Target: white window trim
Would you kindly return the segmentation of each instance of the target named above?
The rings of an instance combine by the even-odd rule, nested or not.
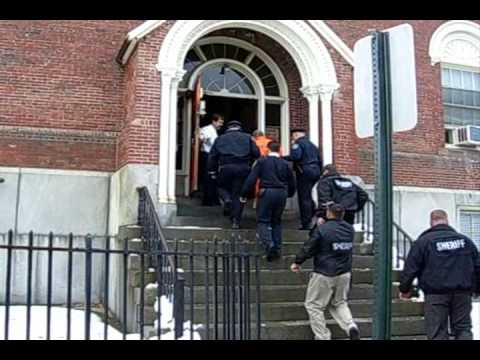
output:
[[[447,68],[449,69],[465,71],[472,72],[480,73],[480,67],[475,67],[459,64],[448,62],[441,62],[441,76],[443,76],[443,69]],[[464,146],[452,144],[445,142],[445,148],[455,150],[471,150],[480,151],[480,146]],[[454,130],[463,127],[459,125],[449,124],[444,123],[444,129],[448,131],[449,130]],[[443,92],[443,79],[441,79],[442,89]],[[442,100],[442,107],[445,106],[443,102],[443,97]]]

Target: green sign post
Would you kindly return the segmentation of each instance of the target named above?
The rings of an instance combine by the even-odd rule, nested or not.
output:
[[[374,282],[375,292],[375,315],[373,321],[373,338],[377,340],[389,340],[391,336],[391,312],[392,262],[393,222],[392,205],[393,201],[392,186],[392,138],[391,95],[389,47],[389,34],[375,31],[372,38],[373,92],[374,115],[375,162],[376,176],[375,205],[374,219],[375,223],[374,230],[375,274]]]

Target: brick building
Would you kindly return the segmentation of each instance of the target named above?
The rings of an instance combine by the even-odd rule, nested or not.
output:
[[[427,224],[428,211],[435,207],[447,209],[455,225],[480,240],[480,152],[474,141],[464,142],[458,136],[462,127],[473,134],[480,124],[480,21],[402,20],[188,20],[40,21],[0,21],[0,176],[6,180],[0,187],[0,212],[0,232],[8,229],[68,232],[116,233],[117,226],[136,222],[136,186],[147,185],[158,201],[159,211],[165,222],[176,212],[178,198],[189,195],[191,188],[192,95],[197,79],[201,79],[206,114],[223,111],[228,119],[241,120],[248,131],[259,128],[277,136],[286,149],[289,145],[289,128],[307,126],[311,139],[321,147],[325,163],[334,162],[343,173],[360,178],[370,190],[373,182],[372,140],[356,138],[353,107],[353,45],[372,28],[384,29],[403,23],[412,24],[415,34],[419,118],[417,128],[394,136],[395,219],[415,237]]]

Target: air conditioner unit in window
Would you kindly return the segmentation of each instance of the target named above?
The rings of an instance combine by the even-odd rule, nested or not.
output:
[[[460,127],[454,130],[455,136],[453,137],[455,145],[480,145],[480,126],[467,126],[463,127]]]

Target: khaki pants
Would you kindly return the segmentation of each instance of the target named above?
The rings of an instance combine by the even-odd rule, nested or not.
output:
[[[306,295],[305,306],[308,313],[312,330],[316,340],[331,340],[331,332],[326,326],[324,311],[328,308],[332,316],[343,330],[348,334],[350,328],[355,326],[352,315],[347,303],[347,298],[350,286],[351,273],[346,273],[338,276],[330,277],[317,273],[312,273],[310,279]]]

